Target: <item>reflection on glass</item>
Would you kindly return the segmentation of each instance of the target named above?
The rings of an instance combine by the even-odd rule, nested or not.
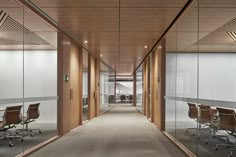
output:
[[[0,30],[0,70],[1,74],[0,81],[0,112],[2,125],[0,127],[0,156],[9,157],[15,156],[57,135],[57,33],[55,29],[27,10],[22,8],[16,1],[5,1],[4,3],[0,3],[0,7],[3,4],[9,7],[0,8],[0,14],[1,19]],[[10,121],[9,119],[15,119],[16,121]]]
[[[84,102],[82,102],[83,106],[83,121],[88,120],[88,54],[84,52],[83,53],[83,97],[82,101]]]
[[[202,157],[211,157],[236,156],[235,147],[236,119],[235,112],[236,108],[235,106],[236,100],[235,96],[236,86],[235,84],[236,76],[234,72],[236,68],[236,52],[234,36],[234,32],[236,32],[235,21],[235,14],[232,14],[235,10],[236,3],[225,2],[223,6],[219,7],[209,0],[196,2],[192,7],[178,22],[172,30],[166,37],[167,50],[166,59],[166,131],[197,156]],[[207,4],[212,4],[210,8]],[[233,8],[228,8],[229,5]]]

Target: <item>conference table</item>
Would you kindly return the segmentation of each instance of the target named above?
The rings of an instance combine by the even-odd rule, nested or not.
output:
[[[6,110],[6,107],[0,107],[0,112],[2,112]]]

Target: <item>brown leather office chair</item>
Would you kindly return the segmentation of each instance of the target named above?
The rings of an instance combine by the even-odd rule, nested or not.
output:
[[[199,118],[198,123],[199,121],[199,132],[198,137],[200,138],[201,135],[207,135],[207,137],[205,139],[205,144],[207,144],[210,138],[216,135],[215,134],[215,133],[217,129],[216,126],[217,125],[214,120],[214,118],[215,110],[212,109],[210,105],[202,104],[200,105],[199,106]],[[212,131],[213,129],[213,133]]]
[[[124,95],[120,95],[120,99],[122,103],[126,102],[126,96]]]
[[[218,120],[218,129],[223,130],[232,135],[235,137],[236,137],[235,132],[236,134],[236,114],[234,109],[229,109],[225,108],[217,107],[219,117]],[[230,143],[228,138],[227,137],[226,143],[222,144],[217,144],[214,149],[217,150],[218,150],[219,146],[232,147],[233,147],[233,150],[231,151],[229,156],[231,157],[233,156],[233,152],[236,148],[236,144],[234,144]]]
[[[128,98],[129,102],[132,103],[133,101],[133,95],[129,95]]]
[[[21,124],[26,126],[25,127],[24,129],[18,129],[16,130],[16,134],[20,133],[21,132],[30,132],[32,137],[33,135],[34,137],[33,131],[36,130],[41,134],[42,133],[40,129],[30,129],[28,125],[30,124],[28,123],[34,122],[40,115],[39,111],[39,107],[40,103],[35,103],[37,104],[30,104],[27,110],[26,115],[27,116],[23,116],[22,119]]]
[[[189,108],[188,113],[188,117],[196,121],[197,123],[198,115],[198,109],[196,104],[192,103],[187,103]],[[188,128],[186,129],[186,133],[187,133],[191,130],[197,130],[197,128]],[[195,131],[191,134],[194,136],[196,132],[197,131]]]
[[[22,142],[23,141],[23,137],[21,136],[12,135],[12,133],[8,130],[15,127],[17,127],[15,126],[21,122],[20,115],[21,110],[22,106],[21,105],[19,106],[13,106],[7,107],[2,118],[2,121],[0,121],[0,132],[3,132],[3,135],[0,139],[7,139],[9,142],[9,146],[11,147],[13,146],[12,141],[13,138],[20,138]]]

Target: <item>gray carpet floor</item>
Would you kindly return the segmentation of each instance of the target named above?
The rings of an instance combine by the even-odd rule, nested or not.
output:
[[[24,135],[24,141],[22,142],[21,143],[20,139],[13,139],[12,143],[15,145],[13,147],[9,147],[8,144],[9,144],[8,140],[3,139],[1,140],[0,141],[0,157],[14,157],[19,154],[26,150],[27,150],[47,140],[52,137],[57,135],[57,128],[56,124],[48,123],[49,124],[43,123],[33,123],[29,125],[32,128],[40,128],[42,132],[42,134],[39,134],[38,131],[35,131],[34,133],[34,137],[31,137],[30,134],[24,134],[20,133],[19,135]],[[12,130],[11,128],[12,133],[16,132],[14,127]],[[20,125],[16,128],[20,129],[23,127]],[[0,137],[2,135],[1,133]]]
[[[108,112],[73,130],[69,133],[31,155],[30,157],[76,157],[80,156],[81,157],[184,157],[185,155],[173,144],[151,123],[132,106],[124,105],[114,107]]]

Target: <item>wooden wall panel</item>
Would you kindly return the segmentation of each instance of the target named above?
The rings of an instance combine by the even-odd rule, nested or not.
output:
[[[95,86],[96,84],[95,89],[96,93],[95,95],[96,109],[96,116],[99,116],[100,114],[100,61],[96,59],[96,65],[95,69],[96,67],[95,82]]]
[[[63,34],[64,33],[59,32],[58,35],[58,98],[59,96],[58,103],[58,132],[60,136],[67,133],[72,129],[83,123],[82,122],[82,53],[81,49],[72,43],[68,37]],[[64,76],[69,76],[69,81],[64,81]]]
[[[157,126],[159,129],[163,131],[165,128],[165,102],[164,98],[165,92],[165,42],[164,38],[161,42],[162,47],[161,51],[160,49],[156,49],[153,54],[153,74],[153,79],[151,83],[152,89],[152,94],[151,92],[152,97],[153,115],[153,121]]]
[[[58,98],[59,96],[58,103],[58,131],[59,135],[62,135],[70,131],[70,119],[69,121],[70,113],[70,82],[65,82],[63,78],[64,78],[65,75],[70,75],[70,45],[65,43],[69,43],[69,38],[68,38],[61,32],[59,32],[58,35]]]
[[[88,97],[88,111],[89,109],[88,115],[89,119],[91,119],[95,117],[96,115],[96,104],[95,100],[96,94],[96,89],[95,87],[96,83],[95,79],[96,73],[96,65],[95,58],[93,58],[89,53],[88,60],[88,94],[89,92]]]
[[[80,107],[82,104],[82,102],[80,98],[81,94],[80,85],[80,79],[81,81],[80,75],[81,77],[80,73],[79,52],[80,54],[79,49],[76,45],[72,44],[71,43],[70,50],[70,95],[71,93],[70,98],[71,101],[70,106],[70,128],[72,129],[76,127],[80,124],[80,113],[81,115]]]

